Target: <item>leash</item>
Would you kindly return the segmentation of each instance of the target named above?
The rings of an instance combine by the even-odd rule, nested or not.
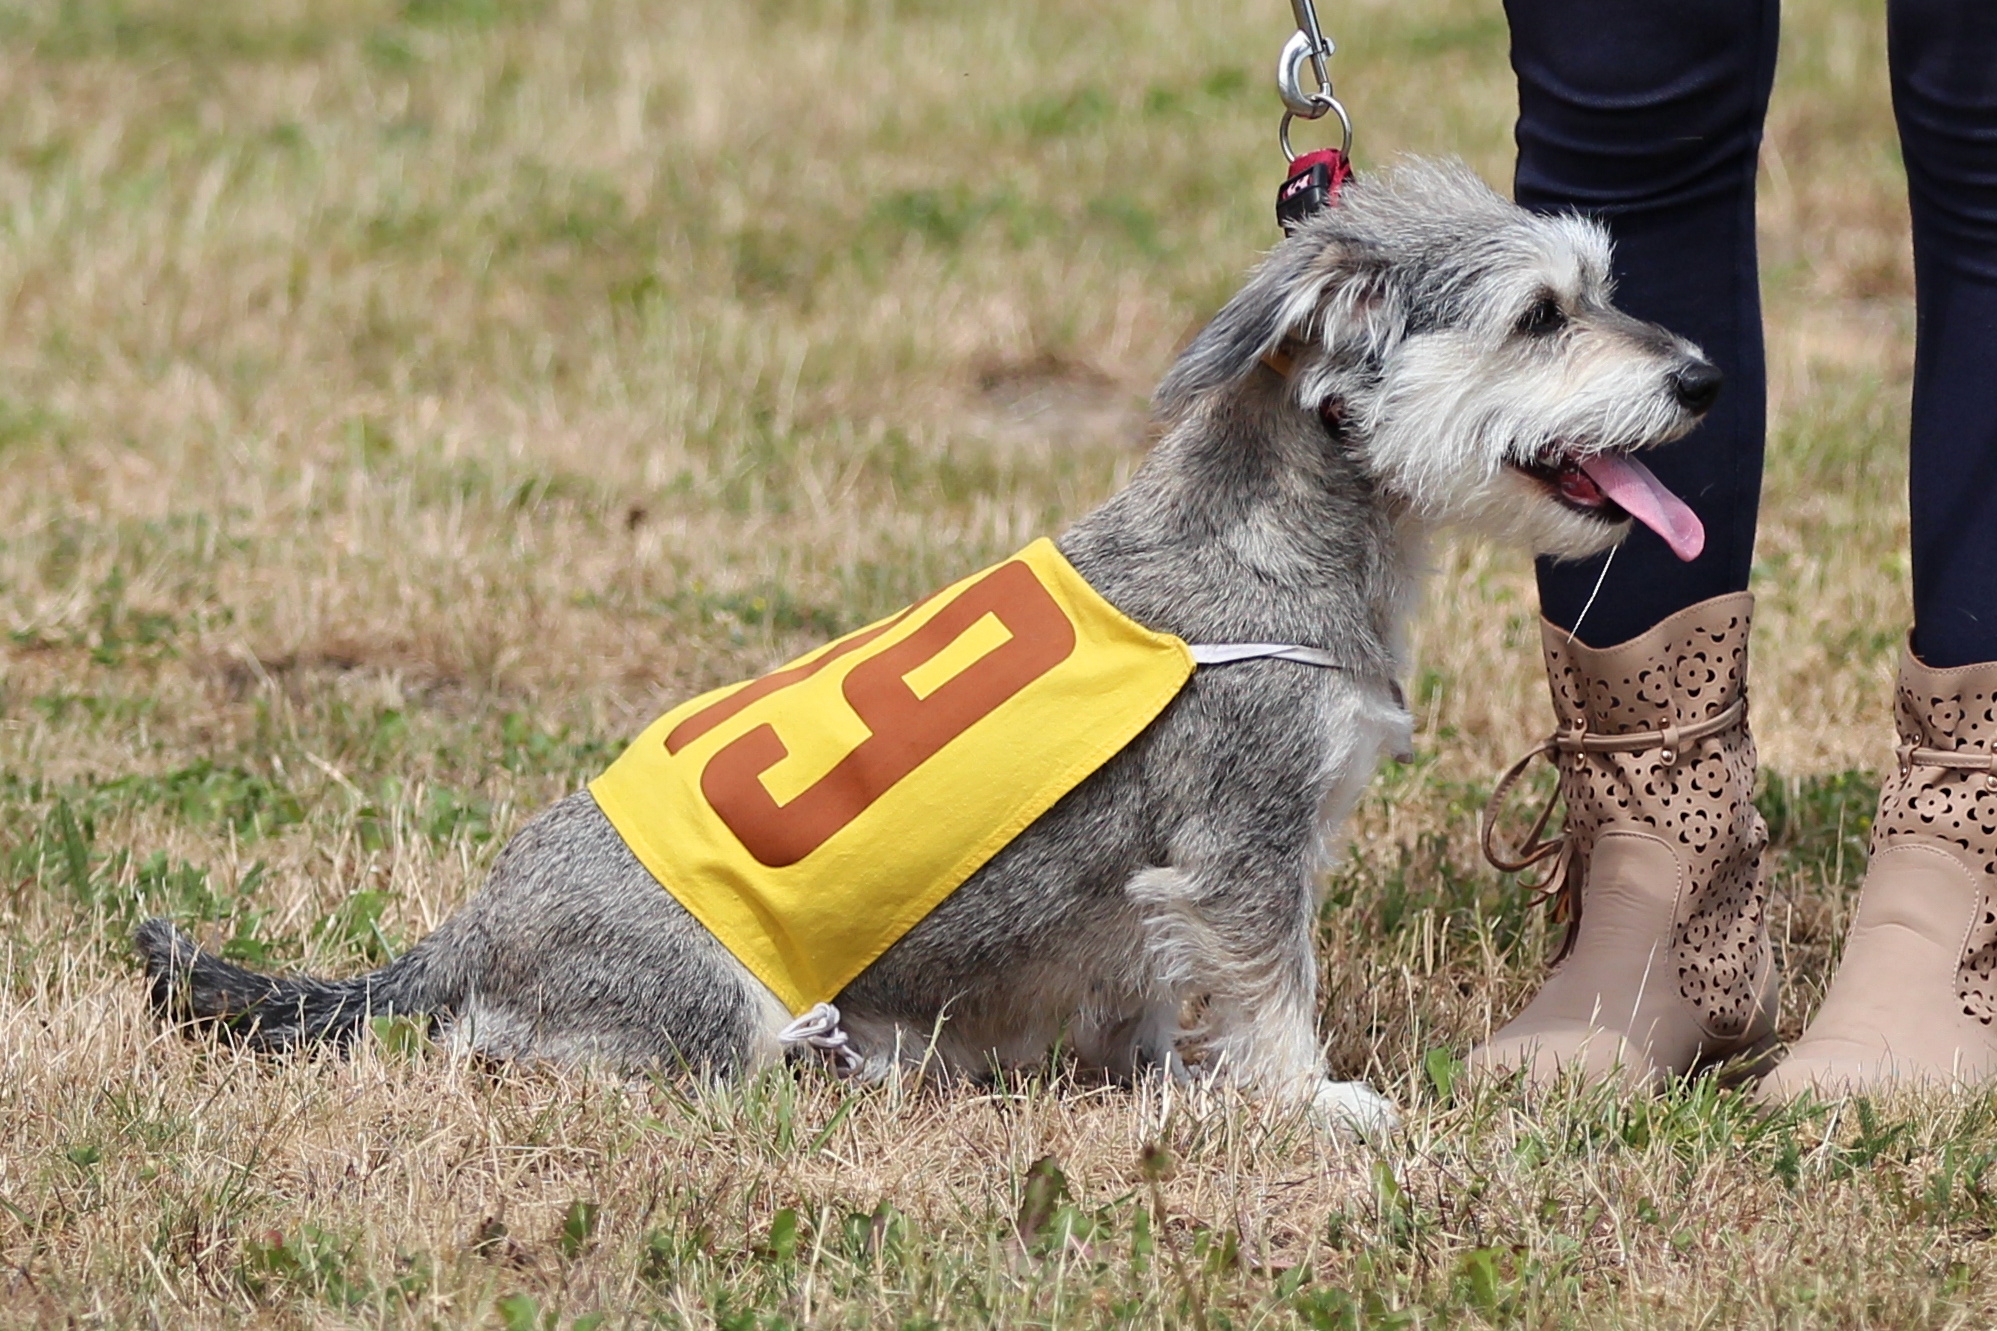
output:
[[[1350,157],[1353,135],[1351,118],[1334,93],[1327,62],[1337,48],[1321,31],[1313,0],[1290,0],[1297,27],[1282,49],[1276,73],[1277,90],[1285,108],[1279,127],[1279,139],[1288,167],[1288,176],[1277,193],[1276,216],[1286,236],[1293,233],[1313,214],[1337,203],[1340,191],[1352,174]],[[1329,114],[1335,115],[1342,129],[1340,145],[1299,155],[1292,147],[1290,133],[1294,120],[1318,120]],[[1304,88],[1304,66],[1308,65],[1315,87]]]
[[[1350,116],[1334,92],[1327,65],[1336,45],[1322,33],[1313,0],[1290,0],[1297,27],[1282,49],[1276,72],[1277,91],[1285,109],[1279,124],[1279,139],[1289,171],[1276,197],[1276,218],[1285,235],[1293,235],[1311,216],[1338,203],[1340,192],[1353,175],[1350,153],[1354,134]],[[1291,128],[1296,119],[1316,120],[1334,114],[1342,132],[1339,146],[1298,154],[1291,144]],[[1296,350],[1287,342],[1262,356],[1262,362],[1284,379],[1293,376]],[[1335,432],[1342,423],[1342,409],[1330,399],[1319,406],[1327,428]],[[1316,86],[1307,90],[1303,84],[1306,65]]]

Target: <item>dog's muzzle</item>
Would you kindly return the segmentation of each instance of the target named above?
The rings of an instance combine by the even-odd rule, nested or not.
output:
[[[1659,481],[1649,468],[1630,454],[1613,452],[1582,454],[1557,448],[1531,463],[1512,465],[1514,469],[1540,483],[1555,501],[1571,511],[1611,524],[1634,518],[1658,534],[1680,560],[1690,561],[1702,553],[1705,537],[1703,523],[1688,505]]]

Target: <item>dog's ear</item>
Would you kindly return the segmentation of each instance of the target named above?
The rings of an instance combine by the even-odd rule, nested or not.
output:
[[[1201,395],[1230,385],[1247,376],[1261,359],[1289,337],[1322,342],[1335,351],[1381,352],[1397,324],[1384,307],[1389,302],[1384,259],[1364,244],[1344,237],[1327,238],[1309,228],[1275,248],[1242,288],[1188,346],[1166,376],[1157,393],[1156,407],[1163,416],[1176,416]]]

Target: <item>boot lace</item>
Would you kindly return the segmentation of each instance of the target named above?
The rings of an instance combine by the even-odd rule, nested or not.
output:
[[[1904,779],[1916,765],[1965,772],[1984,772],[1986,783],[1997,789],[1997,752],[1986,753],[1969,750],[1946,750],[1903,743],[1896,748],[1900,772]]]
[[[1480,844],[1487,861],[1502,872],[1522,874],[1534,867],[1552,861],[1537,879],[1519,884],[1530,895],[1530,906],[1549,906],[1554,920],[1567,926],[1555,963],[1565,959],[1577,940],[1581,910],[1581,874],[1576,870],[1580,849],[1565,827],[1549,836],[1545,830],[1562,798],[1558,782],[1540,809],[1521,845],[1507,851],[1498,842],[1498,824],[1512,791],[1533,761],[1545,755],[1559,769],[1557,754],[1629,753],[1661,748],[1659,759],[1665,768],[1675,766],[1686,747],[1725,730],[1745,719],[1746,700],[1744,695],[1714,716],[1683,726],[1672,724],[1660,729],[1609,734],[1589,731],[1585,719],[1575,718],[1518,759],[1500,777],[1480,817]]]

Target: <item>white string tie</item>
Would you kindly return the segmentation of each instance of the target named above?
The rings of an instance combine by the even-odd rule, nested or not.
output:
[[[1344,669],[1343,664],[1331,652],[1318,648],[1289,644],[1261,643],[1237,643],[1233,644],[1194,644],[1189,646],[1193,660],[1198,665],[1217,665],[1252,659],[1280,659],[1327,669]]]
[[[821,1002],[793,1020],[778,1033],[778,1040],[783,1046],[812,1048],[828,1056],[841,1076],[851,1076],[864,1067],[864,1059],[851,1047],[849,1034],[841,1026],[841,1014],[835,1005]]]

